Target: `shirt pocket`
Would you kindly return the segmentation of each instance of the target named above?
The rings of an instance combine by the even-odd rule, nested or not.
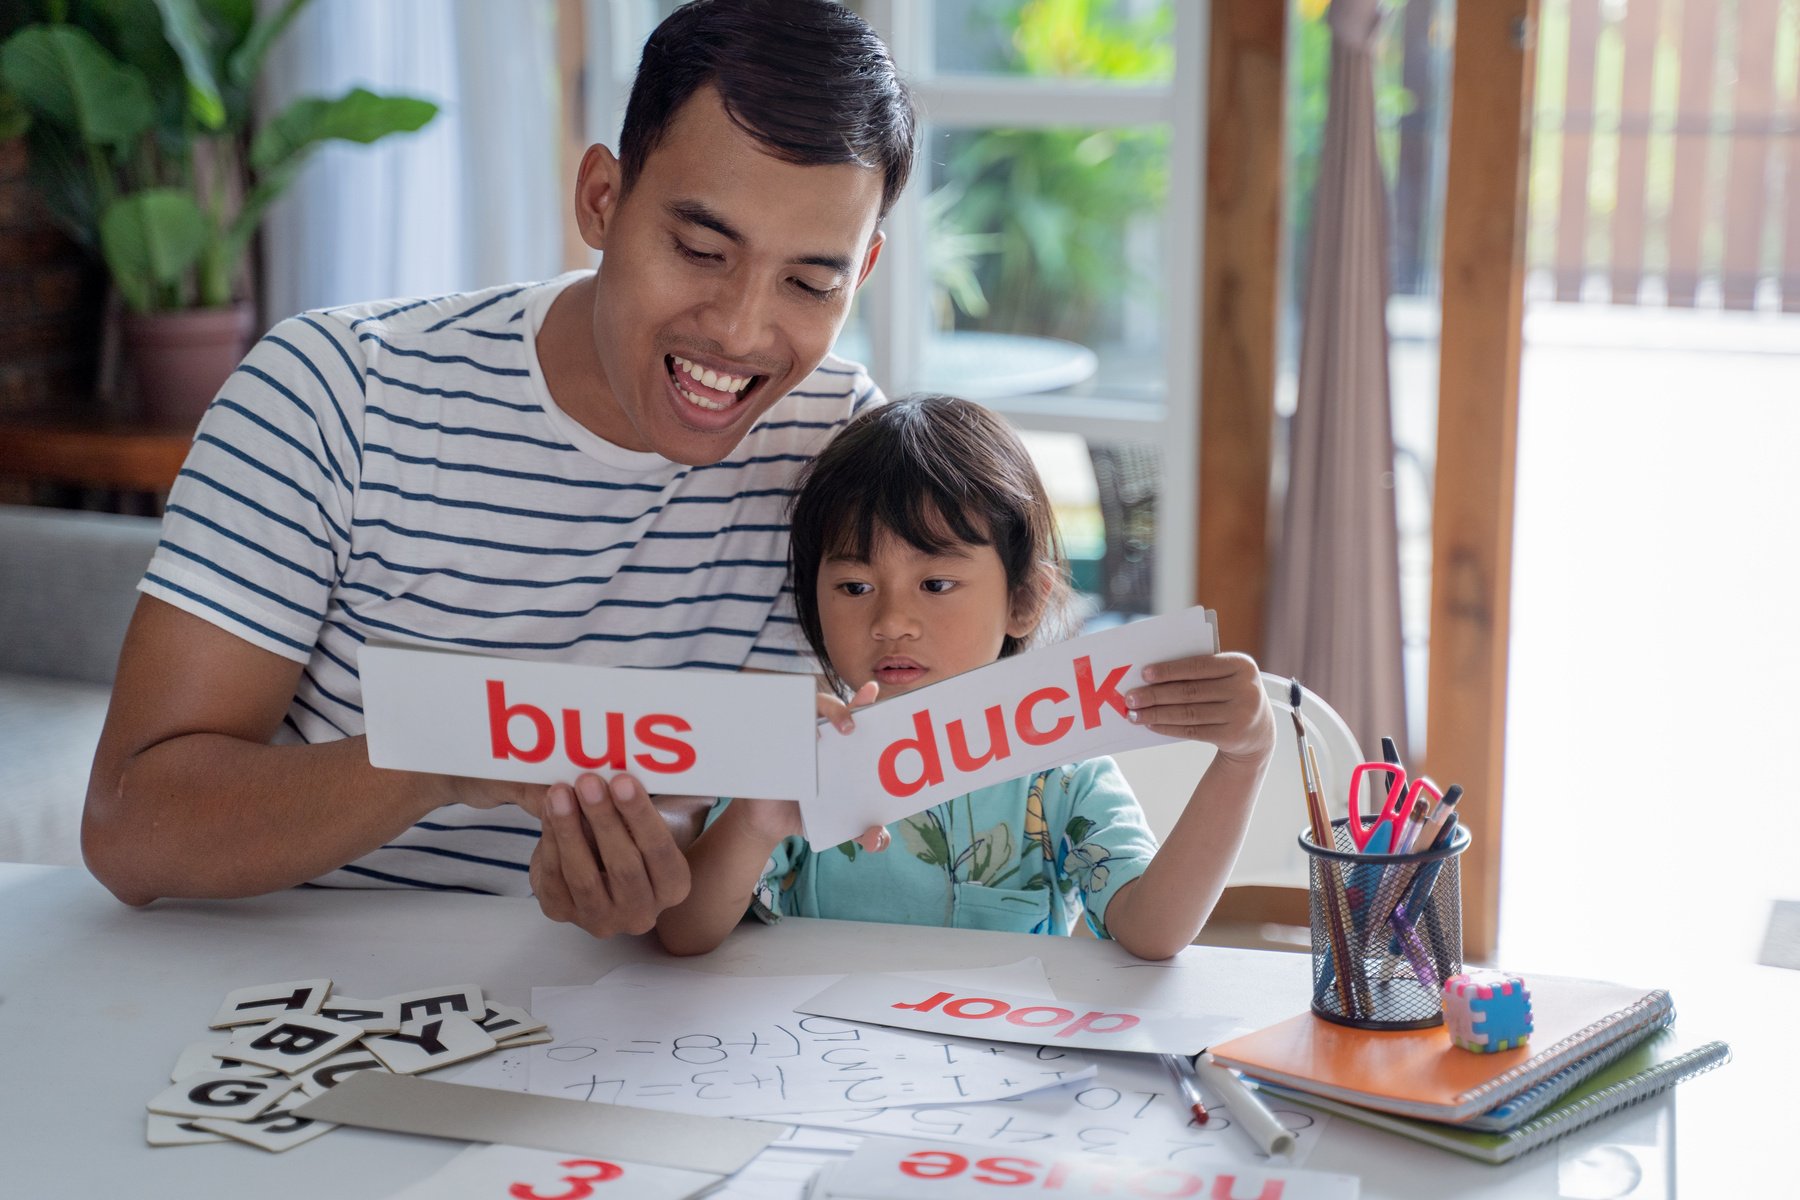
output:
[[[1051,892],[1046,888],[1024,889],[1000,888],[962,882],[955,884],[955,927],[959,928],[1021,933],[1048,932]]]

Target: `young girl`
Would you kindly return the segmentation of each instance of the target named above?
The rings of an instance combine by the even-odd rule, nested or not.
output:
[[[1109,757],[1065,765],[958,797],[858,840],[866,846],[898,840],[895,853],[863,853],[856,842],[811,849],[799,835],[798,806],[786,801],[722,800],[688,853],[693,885],[686,901],[661,913],[657,932],[672,953],[704,953],[719,944],[750,906],[767,920],[789,915],[1067,934],[1078,918],[1143,958],[1168,958],[1193,940],[1216,901],[1245,832],[1253,801],[1274,745],[1274,722],[1252,659],[1221,653],[1148,667],[1145,686],[1127,695],[1133,718],[1162,733],[1212,742],[1219,750],[1160,850],[1120,772]],[[799,622],[839,696],[821,695],[820,714],[847,730],[853,707],[922,687],[1028,649],[1058,625],[1068,590],[1049,503],[1027,452],[1008,426],[977,404],[927,395],[868,410],[832,441],[808,471],[792,511],[791,556]]]

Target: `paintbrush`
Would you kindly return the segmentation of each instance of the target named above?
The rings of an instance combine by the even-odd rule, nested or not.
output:
[[[1362,989],[1354,989],[1348,967],[1351,962],[1348,919],[1349,905],[1342,878],[1332,860],[1320,857],[1318,863],[1324,882],[1324,901],[1327,919],[1327,935],[1337,967],[1332,973],[1343,1013],[1348,1016],[1358,1015],[1355,999]],[[1307,738],[1300,710],[1304,693],[1297,679],[1290,679],[1290,707],[1295,727],[1302,779],[1312,840],[1320,849],[1333,850],[1335,845],[1328,808],[1323,795],[1315,758]]]

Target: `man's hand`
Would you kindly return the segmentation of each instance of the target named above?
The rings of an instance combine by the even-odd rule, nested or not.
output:
[[[555,784],[545,797],[542,836],[531,860],[530,879],[543,913],[554,921],[574,923],[599,939],[621,933],[642,934],[654,928],[657,914],[686,898],[691,884],[687,862],[664,818],[640,784],[628,774],[615,777],[610,787],[595,774],[584,774],[573,785]]]

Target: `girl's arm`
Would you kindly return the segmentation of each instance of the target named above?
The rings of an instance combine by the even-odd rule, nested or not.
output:
[[[797,805],[782,801],[734,800],[686,850],[691,884],[686,900],[660,912],[655,929],[666,950],[675,955],[703,954],[717,947],[743,917],[772,852],[789,833],[798,831]]]
[[[1194,940],[1218,900],[1248,828],[1251,812],[1275,746],[1275,723],[1254,659],[1240,654],[1215,654],[1155,665],[1145,670],[1146,685],[1126,696],[1134,718],[1157,732],[1215,744],[1219,752],[1203,775],[1166,842],[1139,878],[1123,886],[1106,907],[1105,925],[1112,937],[1138,956],[1157,960],[1171,957]]]

